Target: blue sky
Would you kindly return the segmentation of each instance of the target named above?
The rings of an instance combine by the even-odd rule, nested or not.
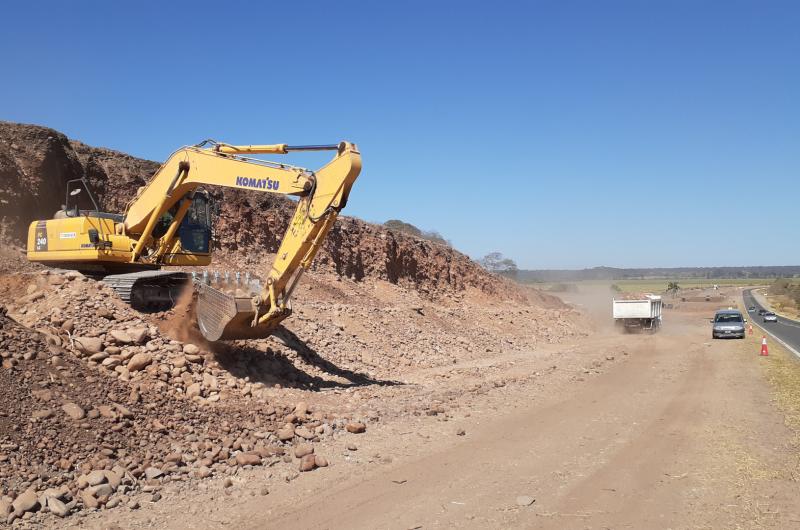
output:
[[[345,213],[379,223],[395,217],[444,234],[456,247],[475,257],[497,249],[527,268],[576,268],[596,266],[688,266],[800,264],[800,102],[800,3],[760,1],[585,1],[533,2],[261,2],[255,7],[242,2],[26,2],[6,3],[0,34],[3,79],[0,83],[0,119],[48,125],[85,142],[161,161],[177,147],[211,137],[233,143],[331,143],[347,138],[359,144],[365,163]],[[303,159],[311,168],[322,162],[314,157]]]

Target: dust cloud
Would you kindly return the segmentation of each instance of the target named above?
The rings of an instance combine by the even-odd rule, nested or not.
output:
[[[551,293],[560,298],[566,303],[573,305],[584,313],[589,319],[595,332],[603,334],[614,334],[619,333],[612,317],[612,301],[614,294],[610,283],[606,284],[583,284],[577,285],[575,290],[562,293]]]
[[[217,344],[206,340],[199,329],[196,317],[196,291],[190,282],[183,290],[169,317],[159,322],[158,327],[160,333],[170,338],[181,342],[194,344],[204,350],[216,353]]]

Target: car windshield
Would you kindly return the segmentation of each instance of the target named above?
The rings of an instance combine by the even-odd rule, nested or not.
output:
[[[738,323],[742,322],[742,317],[738,314],[717,314],[715,321],[718,323]]]
[[[775,316],[775,313],[770,312],[768,312],[764,314],[766,315],[764,316]]]

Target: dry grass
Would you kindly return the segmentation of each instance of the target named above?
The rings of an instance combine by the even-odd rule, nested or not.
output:
[[[777,403],[784,415],[786,424],[794,433],[793,446],[800,451],[800,361],[790,352],[774,341],[770,342],[770,361],[764,365],[767,378],[774,390]]]
[[[793,299],[785,295],[774,295],[765,293],[764,296],[769,304],[771,309],[780,315],[784,315],[792,319],[796,319],[800,318],[800,308]]]
[[[756,324],[754,328],[754,334],[745,341],[748,352],[759,351],[761,338],[764,335],[768,336],[769,358],[761,364],[766,378],[772,388],[776,403],[784,416],[784,422],[794,436],[788,441],[794,452],[794,463],[786,469],[792,481],[800,483],[800,359],[776,341],[772,339]]]
[[[776,403],[792,435],[787,442],[790,449],[788,459],[781,464],[764,454],[755,453],[746,441],[753,426],[745,425],[720,425],[704,434],[715,448],[709,467],[696,475],[706,487],[737,492],[728,502],[718,507],[719,511],[731,517],[727,522],[729,528],[743,529],[784,528],[787,522],[785,509],[770,496],[767,484],[797,484],[800,480],[800,361],[788,350],[769,338],[769,357],[757,359],[770,386]],[[738,344],[739,353],[751,358],[760,350],[761,330],[756,327],[754,334]],[[713,520],[708,527],[717,527]]]

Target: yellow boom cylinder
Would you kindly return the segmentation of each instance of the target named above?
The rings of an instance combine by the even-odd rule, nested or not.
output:
[[[238,154],[287,154],[287,144],[275,144],[253,145],[246,145],[238,146],[226,144],[217,144],[214,148],[214,150],[221,153]]]

